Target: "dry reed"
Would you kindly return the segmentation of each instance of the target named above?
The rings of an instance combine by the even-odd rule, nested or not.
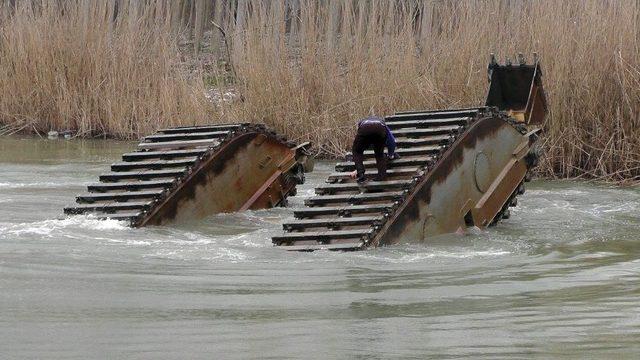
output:
[[[85,136],[137,137],[159,127],[188,119],[205,120],[209,107],[202,95],[203,84],[190,82],[181,69],[176,67],[179,54],[174,35],[167,31],[167,25],[148,15],[151,9],[122,2],[117,8],[108,2],[86,0],[68,1],[45,0],[39,3],[18,1],[15,10],[4,6],[0,31],[0,100],[0,123],[10,124],[15,129],[43,132],[53,129],[59,130],[72,129]]]
[[[373,113],[386,114],[405,109],[455,107],[482,104],[486,88],[486,66],[489,52],[504,55],[540,53],[550,108],[544,140],[545,155],[539,173],[551,177],[596,179],[608,181],[640,181],[640,23],[640,6],[633,0],[538,0],[477,0],[333,1],[297,0],[279,1],[249,0],[221,1],[189,0],[109,1],[87,0],[37,1],[46,3],[67,3],[65,14],[51,4],[43,10],[4,11],[0,44],[0,88],[7,95],[0,99],[0,124],[28,124],[42,130],[67,126],[85,133],[135,136],[169,124],[248,120],[264,122],[298,140],[313,140],[323,154],[338,155],[348,148],[357,118]],[[223,92],[231,86],[241,95],[237,101],[204,105],[202,77]],[[180,36],[192,39],[188,61],[180,61],[175,42]],[[224,31],[230,50],[221,45],[218,29]],[[208,56],[214,60],[192,64]]]

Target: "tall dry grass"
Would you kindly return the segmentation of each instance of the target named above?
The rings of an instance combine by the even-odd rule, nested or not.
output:
[[[9,130],[45,132],[51,129],[73,129],[85,136],[137,137],[162,126],[191,119],[205,120],[210,107],[202,96],[203,88],[201,83],[190,81],[183,70],[176,66],[179,62],[176,35],[157,13],[164,11],[165,2],[156,2],[154,8],[149,4],[142,6],[133,1],[129,2],[98,1],[88,0],[66,1],[44,0],[40,1],[16,1],[16,7],[10,7],[6,1],[2,10],[0,34],[0,122],[9,125]]]
[[[0,86],[4,94],[15,93],[13,99],[0,99],[0,123],[11,124],[19,120],[42,129],[67,124],[87,133],[133,136],[170,123],[250,120],[263,121],[299,140],[313,140],[324,154],[338,154],[348,148],[357,119],[370,113],[386,114],[405,109],[456,107],[482,104],[486,90],[486,66],[489,53],[505,55],[540,53],[550,108],[544,140],[546,154],[539,171],[545,176],[592,178],[603,180],[640,180],[640,23],[640,6],[636,0],[468,0],[371,0],[367,1],[267,0],[150,0],[146,1],[50,0],[68,5],[63,15],[59,9],[6,11],[0,32]],[[237,101],[204,105],[202,79],[222,92],[231,86],[241,95]],[[192,45],[179,51],[174,43],[186,35]],[[72,81],[67,80],[66,69],[74,69]],[[37,2],[33,0],[17,0],[17,4]]]
[[[260,118],[283,131],[316,141],[329,153],[336,153],[347,147],[354,131],[354,120],[371,112],[387,114],[397,110],[464,106],[482,104],[487,88],[485,71],[489,53],[508,55],[538,52],[542,60],[550,110],[544,141],[546,155],[540,169],[545,176],[592,178],[604,180],[640,179],[640,75],[638,2],[590,0],[580,1],[519,1],[490,0],[486,1],[409,1],[333,2],[322,6],[313,1],[302,1],[299,16],[293,16],[299,29],[296,37],[286,37],[284,20],[273,13],[283,14],[281,7],[256,7],[246,26],[242,45],[236,42],[236,61],[246,102],[238,106],[246,118]]]

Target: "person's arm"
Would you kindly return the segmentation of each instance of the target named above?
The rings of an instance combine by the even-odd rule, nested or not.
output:
[[[387,133],[386,142],[386,146],[388,150],[388,154],[391,158],[395,157],[396,143],[395,137],[387,125],[385,125],[385,126]]]

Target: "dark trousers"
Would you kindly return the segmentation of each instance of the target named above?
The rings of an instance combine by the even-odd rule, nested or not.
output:
[[[383,180],[386,176],[386,159],[384,156],[384,148],[385,146],[387,133],[384,125],[380,123],[363,123],[358,129],[353,143],[352,152],[358,178],[364,176],[365,168],[363,163],[364,159],[364,151],[372,146],[375,154],[376,164],[378,170],[378,174],[377,178]]]

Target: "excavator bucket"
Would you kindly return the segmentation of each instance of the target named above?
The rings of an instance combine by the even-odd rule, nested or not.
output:
[[[546,97],[541,80],[542,72],[536,56],[532,65],[526,64],[522,55],[518,56],[518,65],[513,65],[508,59],[505,65],[499,65],[492,53],[490,65],[488,69],[490,85],[485,105],[489,107],[495,107],[506,112],[517,121],[530,125],[541,125],[547,112],[547,106]]]
[[[539,132],[534,126],[543,122],[546,111],[546,101],[542,87],[540,67],[537,61],[532,65],[499,65],[493,61],[489,68],[491,84],[486,106],[472,108],[402,112],[385,118],[386,122],[396,137],[399,159],[389,162],[386,180],[357,183],[348,175],[356,166],[349,160],[337,164],[325,184],[315,189],[317,196],[305,200],[306,207],[293,212],[296,220],[283,224],[284,234],[272,238],[274,245],[293,251],[334,250],[357,250],[402,242],[423,242],[435,236],[462,231],[468,227],[485,228],[509,217],[509,208],[517,205],[517,196],[525,192],[524,183],[530,179],[530,171],[537,163],[537,152],[533,147]],[[368,174],[375,175],[376,170],[373,151],[366,151],[364,164]]]
[[[247,124],[227,124],[223,125],[194,126],[165,129],[156,134],[143,138],[136,151],[122,155],[122,161],[111,165],[111,172],[100,175],[100,182],[88,186],[88,193],[78,196],[75,205],[64,209],[66,214],[93,214],[100,218],[108,218],[127,221],[134,227],[165,224],[177,221],[198,219],[217,213],[268,208],[285,204],[287,196],[295,193],[297,184],[303,183],[305,179],[304,172],[311,170],[312,160],[308,152],[309,144],[296,144],[261,125]]]

